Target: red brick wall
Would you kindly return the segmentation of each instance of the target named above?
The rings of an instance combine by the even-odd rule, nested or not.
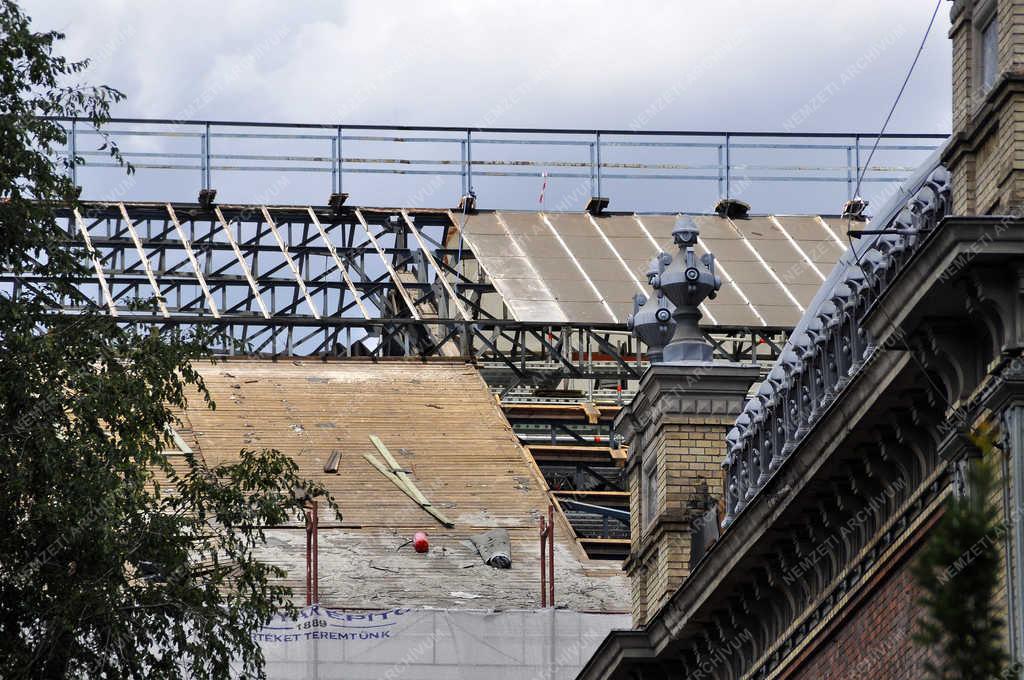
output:
[[[808,658],[793,673],[782,676],[793,680],[918,680],[924,676],[922,665],[925,653],[912,639],[921,611],[918,601],[920,594],[913,580],[909,559],[904,561],[884,578],[867,598],[859,603],[859,607],[845,618],[831,636],[821,642]]]

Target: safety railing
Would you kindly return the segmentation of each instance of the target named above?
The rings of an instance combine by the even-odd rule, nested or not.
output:
[[[367,182],[357,189],[379,204],[428,203],[451,207],[462,194],[478,193],[480,206],[558,209],[576,209],[592,197],[616,193],[616,208],[623,208],[622,196],[635,193],[640,207],[653,201],[638,185],[668,182],[661,191],[678,192],[679,182],[701,185],[703,209],[709,190],[715,198],[743,197],[753,185],[800,182],[829,184],[846,198],[853,196],[860,177],[865,185],[898,184],[946,137],[942,134],[900,134],[834,133],[518,128],[469,128],[442,126],[325,125],[221,121],[185,121],[119,118],[109,121],[104,130],[138,171],[178,172],[177,188],[193,195],[200,189],[220,188],[246,173],[320,176],[318,194],[346,192],[358,177],[381,189],[383,176],[402,176],[433,181],[426,196],[413,194],[407,189],[369,191]],[[98,172],[121,170],[100,147],[98,133],[82,120],[60,119],[69,133],[65,153],[83,162],[71,162],[70,169],[85,198],[102,199],[112,188]],[[573,180],[555,196],[545,197],[548,181]],[[122,184],[116,200],[162,197],[132,195]],[[864,164],[877,139],[877,147],[870,167]],[[513,191],[493,182],[518,183]],[[256,199],[241,195],[231,197],[239,202]]]

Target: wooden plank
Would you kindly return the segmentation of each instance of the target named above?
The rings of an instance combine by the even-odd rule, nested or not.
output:
[[[355,213],[357,218],[369,240],[377,252],[383,264],[411,314],[413,319],[420,320],[421,317],[416,308],[413,300],[388,259],[385,252],[371,231],[367,222],[359,209],[355,209]]]
[[[598,411],[598,422],[610,422],[622,408],[618,406],[597,404],[588,404],[586,408],[581,402],[573,403],[549,404],[529,402],[511,402],[501,404],[508,418],[519,420],[535,419],[540,420],[563,420],[583,422],[589,420],[588,408]]]
[[[271,316],[263,301],[255,281],[239,247],[231,233],[229,225],[225,219],[220,208],[215,206],[214,211],[217,218],[227,239],[233,250],[256,301],[264,317],[269,319]]]
[[[93,246],[88,230],[80,213],[76,207],[73,212],[76,223],[85,243],[86,249],[89,254],[93,264],[101,290],[104,299],[112,316],[117,317],[118,311],[113,301],[101,263]]]
[[[317,308],[308,291],[304,280],[299,269],[288,251],[287,247],[274,222],[266,206],[261,206],[262,214],[278,244],[281,252],[288,266],[291,270],[299,288],[311,312],[315,319],[321,319],[320,313]]]
[[[169,312],[164,302],[163,296],[153,273],[148,256],[145,252],[134,226],[132,219],[128,215],[126,208],[123,202],[119,202],[118,205],[123,219],[129,232],[138,254],[143,267],[152,289],[161,313],[165,318],[170,316]]]
[[[569,490],[554,490],[550,493],[557,499],[576,500],[582,502],[605,507],[620,509],[629,509],[630,496],[629,492],[612,491],[591,491]]]
[[[171,204],[166,202],[166,209],[175,228],[193,269],[199,284],[203,292],[210,310],[214,318],[220,319],[220,314],[214,299],[202,274],[200,266],[195,256],[192,248]]]
[[[614,450],[606,447],[538,444],[525,447],[538,462],[553,463],[591,463],[611,465],[620,465],[626,458],[626,452],[622,450]]]
[[[422,494],[409,477],[405,470],[398,463],[384,444],[376,435],[371,434],[369,437],[371,441],[381,454],[391,468],[392,472],[405,484],[412,494],[412,497],[422,506],[427,506],[431,505],[428,499]]]
[[[588,424],[598,424],[601,417],[601,412],[593,402],[581,402],[580,405],[587,417]]]
[[[601,497],[608,498],[628,498],[630,494],[626,491],[587,490],[553,490],[552,493],[558,496],[574,497],[575,496]]]
[[[325,473],[333,474],[337,473],[341,457],[341,453],[337,451],[333,451],[328,460],[324,465],[323,469]]]
[[[363,316],[365,320],[370,320],[371,316],[364,303],[348,273],[347,268],[338,255],[334,246],[325,230],[311,207],[306,207],[311,220],[318,230],[336,266],[340,272],[349,291]]]
[[[187,444],[173,427],[169,427],[169,432],[173,441],[178,448],[177,451],[183,453],[193,453],[192,449]]]
[[[450,299],[457,308],[463,320],[470,321],[471,317],[459,299],[455,291],[434,258],[427,243],[410,217],[407,210],[403,209],[400,213],[420,247],[426,259],[435,270],[438,279],[448,295]]]

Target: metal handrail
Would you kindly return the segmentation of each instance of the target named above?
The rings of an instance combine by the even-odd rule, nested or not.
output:
[[[345,174],[421,175],[459,177],[462,194],[474,192],[474,177],[543,177],[589,180],[591,196],[601,196],[604,180],[717,182],[719,198],[731,198],[736,182],[808,182],[845,183],[852,198],[856,178],[865,173],[864,182],[887,183],[901,182],[917,163],[891,161],[864,168],[861,164],[861,146],[881,139],[878,149],[906,154],[933,150],[947,135],[930,133],[840,133],[777,131],[721,131],[487,127],[290,123],[249,121],[112,118],[102,133],[115,138],[145,137],[200,141],[198,152],[183,150],[133,150],[121,144],[122,155],[139,169],[200,171],[200,189],[213,187],[213,172],[330,173],[332,193],[342,192]],[[78,183],[76,157],[89,161],[86,167],[119,167],[116,162],[92,159],[107,156],[103,151],[83,150],[79,137],[99,134],[82,119],[50,117],[66,125],[71,177]],[[783,153],[845,153],[845,163],[833,155],[823,163],[789,162],[755,163],[735,160],[736,151],[767,150]],[[474,146],[485,150],[516,146],[580,149],[587,157],[533,158],[504,158],[474,154]],[[245,153],[222,145],[240,141],[326,143],[325,153]],[[352,144],[458,146],[457,154],[434,158],[374,150],[367,154],[351,153]],[[690,163],[646,157],[608,159],[611,150],[644,152],[692,150],[709,151],[718,156]]]

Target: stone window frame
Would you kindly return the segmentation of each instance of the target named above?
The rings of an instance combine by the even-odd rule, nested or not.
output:
[[[996,0],[984,0],[977,3],[973,11],[971,19],[973,35],[972,43],[973,47],[971,58],[972,74],[971,81],[974,104],[973,109],[977,110],[988,93],[996,82],[999,70],[999,26]],[[991,28],[994,41],[994,49],[992,56],[990,82],[986,82],[986,46],[985,41],[986,35]]]
[[[641,530],[646,531],[651,525],[657,515],[658,477],[659,470],[656,451],[651,451],[648,455],[644,456],[641,463]]]

